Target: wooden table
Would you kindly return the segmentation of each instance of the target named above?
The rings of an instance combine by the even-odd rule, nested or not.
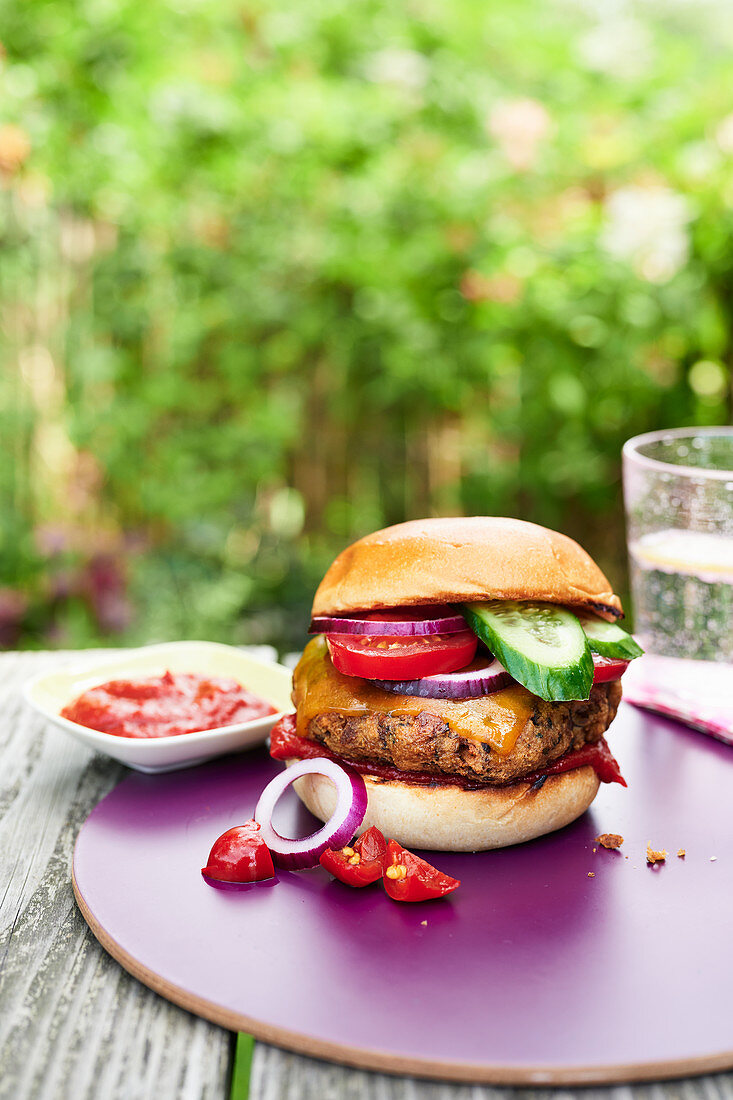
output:
[[[75,905],[69,876],[76,833],[94,806],[128,772],[122,765],[94,754],[36,716],[21,700],[21,684],[35,673],[79,659],[75,653],[8,653],[0,655],[0,1076],[0,1096],[4,1100],[32,1098],[191,1100],[229,1096],[235,1036],[170,1004],[134,980],[107,955],[92,936]],[[254,1100],[496,1100],[516,1093],[567,1096],[570,1090],[556,1091],[462,1086],[383,1076],[323,1063],[259,1043],[255,1045],[249,1096]],[[582,1100],[612,1092],[616,1098],[733,1100],[733,1073],[652,1085],[576,1090]],[[274,652],[265,647],[252,652],[271,657]]]

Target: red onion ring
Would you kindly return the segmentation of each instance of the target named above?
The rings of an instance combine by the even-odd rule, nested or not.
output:
[[[402,681],[378,680],[369,681],[385,690],[398,694],[417,696],[425,698],[454,699],[476,698],[496,692],[514,682],[510,675],[497,659],[489,658],[481,658],[459,672],[435,674],[414,680]]]
[[[396,621],[372,619],[346,618],[332,616],[317,616],[312,619],[309,633],[339,633],[346,634],[402,636],[407,637],[457,633],[467,629],[466,620],[460,615],[455,614],[434,619],[394,620]]]
[[[286,869],[297,870],[316,866],[322,853],[328,848],[340,849],[353,838],[366,813],[367,795],[364,779],[356,772],[342,767],[333,760],[318,757],[299,761],[274,778],[263,790],[256,807],[254,817],[260,826],[260,835],[267,845],[277,865]],[[285,790],[299,777],[313,773],[332,779],[337,791],[337,800],[334,813],[321,829],[303,838],[287,838],[280,835],[272,824],[272,816],[276,805]]]

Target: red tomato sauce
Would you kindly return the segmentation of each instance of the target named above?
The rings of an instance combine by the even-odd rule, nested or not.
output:
[[[138,738],[155,738],[202,731],[244,722],[274,713],[276,708],[244,688],[235,679],[203,676],[191,673],[173,673],[166,671],[163,675],[151,676],[135,680],[112,680],[87,690],[61,711],[61,716],[91,729],[123,737]]]

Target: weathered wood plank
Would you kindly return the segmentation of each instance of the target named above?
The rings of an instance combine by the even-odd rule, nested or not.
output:
[[[252,1069],[251,1100],[733,1100],[733,1076],[729,1074],[655,1084],[563,1090],[476,1086],[424,1081],[353,1070],[278,1050],[263,1044],[257,1044]]]

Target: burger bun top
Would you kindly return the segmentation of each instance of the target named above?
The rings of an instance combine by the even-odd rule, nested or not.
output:
[[[578,543],[566,536],[526,521],[495,517],[461,517],[418,520],[395,525],[362,538],[342,552],[327,571],[316,592],[312,610],[313,617],[396,607],[498,599],[543,601],[593,611],[610,621],[623,615],[622,605],[604,574]]]

